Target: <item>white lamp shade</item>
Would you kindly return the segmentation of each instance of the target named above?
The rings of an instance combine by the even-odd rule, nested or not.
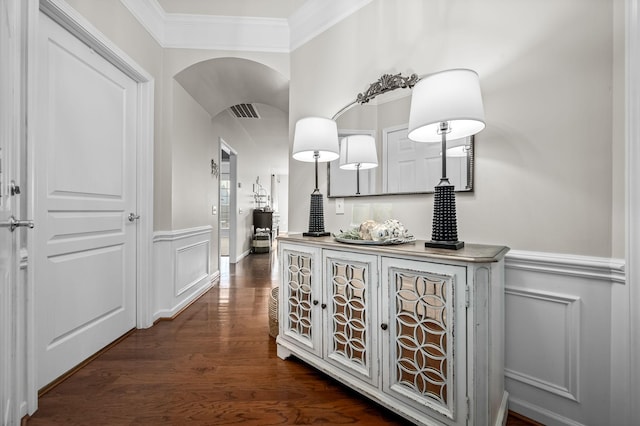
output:
[[[361,170],[374,168],[378,166],[378,161],[374,136],[369,135],[351,135],[342,139],[340,146],[340,169],[355,170],[359,167]]]
[[[450,128],[447,134],[447,140],[461,138],[478,133],[485,127],[483,106],[478,76],[476,72],[468,69],[453,69],[429,75],[422,79],[413,87],[410,111],[408,138],[417,142],[439,142],[442,138],[440,131],[440,123],[447,122]]]
[[[314,162],[316,152],[318,155],[317,162],[326,162],[336,160],[339,156],[339,148],[337,126],[336,122],[327,118],[317,117],[307,117],[301,119],[296,122],[292,155],[294,159],[307,162]]]

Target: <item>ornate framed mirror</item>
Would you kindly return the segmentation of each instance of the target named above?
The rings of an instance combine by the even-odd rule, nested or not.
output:
[[[407,139],[407,132],[411,99],[411,89],[420,79],[416,73],[406,77],[399,74],[385,74],[376,81],[370,84],[367,90],[357,95],[355,100],[344,107],[332,117],[337,123],[341,144],[345,137],[352,135],[371,135],[375,138],[379,167],[360,171],[340,169],[340,159],[328,163],[328,197],[350,197],[401,194],[413,194],[432,193],[441,176],[440,143],[418,143]],[[473,191],[474,157],[474,145],[473,136],[463,139],[448,141],[447,148],[447,174],[456,191]]]

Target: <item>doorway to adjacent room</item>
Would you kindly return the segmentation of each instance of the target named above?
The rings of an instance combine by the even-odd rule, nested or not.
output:
[[[237,259],[236,241],[237,217],[237,153],[220,138],[220,157],[219,204],[220,208],[219,221],[219,244],[220,264],[227,263],[236,263]]]

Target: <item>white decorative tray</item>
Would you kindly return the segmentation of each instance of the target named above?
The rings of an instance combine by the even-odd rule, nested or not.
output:
[[[342,238],[334,235],[334,239],[339,242],[343,243],[361,245],[395,245],[409,243],[416,241],[415,237],[401,238],[396,238],[378,241],[347,238]]]

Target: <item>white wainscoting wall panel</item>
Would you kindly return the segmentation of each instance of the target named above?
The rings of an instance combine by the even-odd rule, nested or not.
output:
[[[509,396],[509,408],[546,425],[610,425],[612,378],[613,367],[611,354],[614,331],[612,317],[615,308],[612,304],[613,286],[625,285],[624,260],[568,255],[518,251],[513,250],[506,257],[505,322],[505,383]]]
[[[154,321],[160,318],[169,318],[174,316],[182,309],[212,287],[214,281],[219,278],[219,271],[211,272],[211,261],[212,227],[208,226],[172,231],[163,231],[154,233],[154,280],[153,284],[154,292]]]
[[[514,345],[509,348],[509,358],[504,362],[511,367],[505,370],[505,376],[509,378],[558,395],[573,401],[579,402],[578,380],[579,376],[580,298],[554,293],[510,288],[505,290],[506,315],[511,319],[510,328],[517,330],[527,330],[527,340],[540,342],[535,349],[535,357],[530,356],[531,349],[530,345]],[[556,361],[551,363],[547,360]]]

